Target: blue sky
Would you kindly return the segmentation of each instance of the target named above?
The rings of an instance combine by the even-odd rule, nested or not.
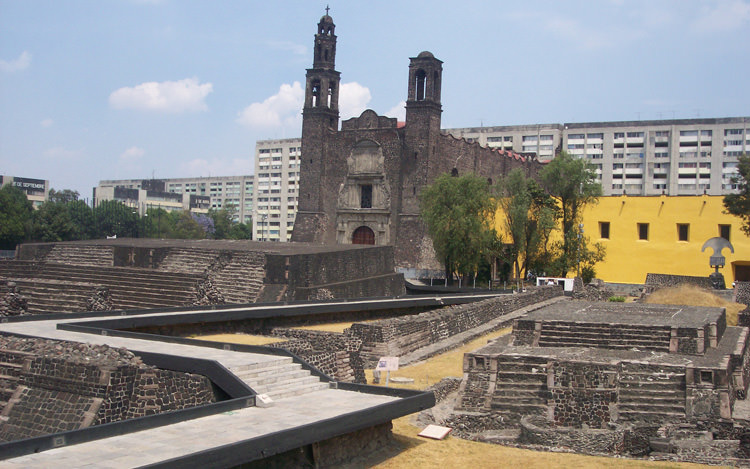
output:
[[[255,140],[298,137],[305,69],[312,65],[311,42],[327,3],[311,1],[67,0],[0,0],[0,174],[47,179],[55,189],[75,189],[87,198],[99,180],[108,179],[252,174]],[[329,2],[338,38],[336,65],[342,74],[341,105],[343,119],[369,108],[391,116],[403,116],[409,58],[427,49],[444,62],[442,98],[444,128],[454,127],[673,118],[750,116],[750,0],[630,0],[497,2],[493,1],[349,1]]]

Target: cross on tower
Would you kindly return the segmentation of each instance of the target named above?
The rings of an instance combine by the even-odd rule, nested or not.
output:
[[[329,12],[330,9],[328,3],[325,9],[326,11],[326,16],[328,16]]]

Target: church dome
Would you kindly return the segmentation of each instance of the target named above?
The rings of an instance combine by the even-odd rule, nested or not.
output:
[[[431,52],[427,51],[422,51],[418,56],[418,58],[434,58],[434,56]]]

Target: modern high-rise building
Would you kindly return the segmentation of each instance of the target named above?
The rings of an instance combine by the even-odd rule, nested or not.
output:
[[[290,139],[256,141],[255,158],[255,165],[256,185],[253,200],[253,239],[260,240],[287,242],[291,236],[296,213],[299,194],[299,182],[301,159],[301,139],[296,137]]]
[[[702,195],[724,195],[738,189],[730,180],[737,172],[738,157],[744,153],[750,154],[750,117],[726,118],[575,123],[444,129],[446,133],[486,146],[511,150],[523,154],[536,154],[541,161],[549,161],[560,149],[587,160],[594,165],[605,195]]]
[[[102,200],[119,200],[126,204],[137,208],[144,213],[149,208],[162,208],[166,210],[187,210],[203,212],[212,209],[233,208],[233,220],[244,223],[251,222],[255,176],[234,176],[187,178],[115,180],[101,180],[94,191],[95,204]]]
[[[7,185],[12,185],[23,191],[26,195],[27,199],[32,202],[33,207],[37,208],[47,200],[50,188],[49,180],[34,179],[10,176],[4,176],[0,175],[0,187]]]

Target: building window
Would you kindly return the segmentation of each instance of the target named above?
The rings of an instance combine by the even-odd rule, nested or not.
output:
[[[689,224],[677,224],[678,234],[678,240],[687,242],[689,237]]]
[[[600,236],[600,238],[607,239],[611,238],[610,237],[610,223],[608,222],[599,222]]]
[[[719,226],[719,236],[727,240],[728,241],[730,241],[730,231],[731,225],[721,224]]]
[[[361,191],[360,208],[372,208],[372,185],[366,184],[368,185],[361,185],[360,187]]]
[[[649,223],[638,223],[637,226],[638,230],[638,234],[639,240],[648,240]]]

